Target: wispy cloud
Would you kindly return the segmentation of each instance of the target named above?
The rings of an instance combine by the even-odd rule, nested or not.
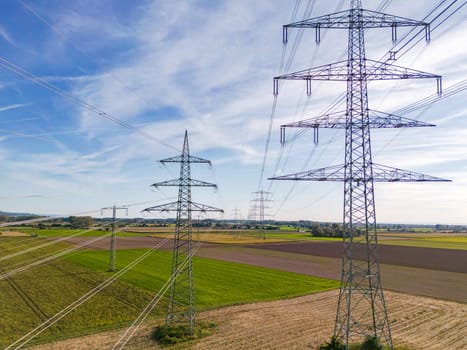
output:
[[[3,111],[5,111],[13,109],[20,108],[26,106],[25,104],[11,104],[13,105],[1,106],[0,108],[0,112]]]

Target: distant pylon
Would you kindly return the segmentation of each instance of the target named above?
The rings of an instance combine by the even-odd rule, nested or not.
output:
[[[240,220],[241,219],[241,215],[240,210],[241,209],[235,208],[232,210],[233,218],[234,222],[236,222]]]
[[[119,210],[126,210],[127,215],[128,213],[128,208],[126,207],[116,207],[116,205],[115,205],[111,207],[105,207],[101,209],[102,214],[104,210],[112,210],[112,221],[111,228],[112,232],[111,236],[109,254],[109,260],[108,271],[110,271],[115,272],[116,250],[116,234],[115,230],[116,216],[116,211]]]
[[[264,239],[266,238],[264,226],[265,226],[265,217],[268,216],[265,212],[265,210],[270,208],[264,204],[273,200],[269,199],[271,198],[272,193],[264,190],[260,190],[252,193],[256,196],[251,202],[258,203],[253,206],[259,210],[257,211],[255,209],[256,219],[259,225],[259,238]],[[258,216],[258,211],[260,212]]]
[[[189,325],[190,333],[193,334],[193,330],[195,323],[196,313],[194,301],[193,273],[192,268],[192,211],[211,212],[222,212],[224,210],[191,201],[191,186],[208,187],[218,187],[214,184],[192,179],[190,163],[205,163],[211,165],[210,161],[190,155],[187,130],[185,133],[182,155],[161,160],[160,163],[180,163],[180,178],[152,184],[156,188],[162,186],[175,186],[179,188],[178,201],[144,209],[143,211],[176,211],[177,215],[176,220],[176,227],[174,239],[172,262],[172,275],[178,275],[171,284],[170,289],[168,308],[166,319],[166,324],[169,325],[176,323]]]
[[[350,0],[350,10],[288,24],[283,27],[283,42],[287,42],[287,28],[314,28],[316,32],[316,43],[320,42],[320,30],[324,28],[348,29],[348,56],[347,60],[275,77],[273,91],[277,95],[279,79],[298,80],[305,80],[307,85],[307,95],[311,94],[311,80],[347,81],[346,110],[281,126],[281,142],[285,141],[285,127],[308,127],[314,129],[315,142],[318,142],[318,127],[345,129],[345,164],[271,178],[277,180],[334,181],[344,181],[344,251],[340,292],[336,316],[334,335],[344,341],[348,350],[350,341],[359,341],[366,336],[376,336],[392,350],[392,340],[381,280],[377,244],[376,221],[373,182],[412,181],[449,181],[438,178],[373,163],[371,151],[370,128],[379,128],[428,126],[432,125],[380,112],[369,110],[368,105],[367,81],[372,80],[416,79],[433,78],[437,79],[438,93],[441,93],[441,77],[436,75],[367,59],[365,55],[364,33],[367,28],[391,28],[393,41],[397,41],[397,28],[405,26],[425,26],[426,41],[430,39],[429,24],[405,18],[362,9],[361,0]],[[365,256],[356,260],[353,255],[353,248],[361,244],[365,246]]]

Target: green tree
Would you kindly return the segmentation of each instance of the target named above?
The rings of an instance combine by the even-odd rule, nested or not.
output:
[[[90,228],[93,224],[93,220],[92,217],[88,216],[70,216],[69,219],[71,227],[71,228],[76,229],[86,229]]]

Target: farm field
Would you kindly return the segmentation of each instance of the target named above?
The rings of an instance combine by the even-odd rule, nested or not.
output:
[[[337,297],[335,291],[318,292],[337,288],[340,275],[340,243],[324,240],[301,242],[293,241],[275,242],[267,241],[253,244],[203,243],[194,261],[196,296],[199,318],[216,322],[219,326],[213,335],[195,344],[181,345],[173,349],[229,349],[230,343],[239,344],[235,349],[251,349],[244,340],[239,339],[239,332],[247,335],[258,349],[308,349],[331,335]],[[447,253],[462,258],[465,251],[444,249],[386,246],[392,252],[405,253],[400,265],[382,264],[383,287],[395,291],[407,292],[413,295],[387,292],[394,337],[399,343],[408,345],[418,333],[427,330],[443,341],[429,346],[410,349],[441,349],[445,345],[465,346],[444,324],[462,328],[458,321],[465,317],[467,298],[467,274],[450,259],[444,270],[430,268],[432,262],[413,253],[418,251],[429,252],[430,260]],[[109,239],[101,234],[102,239],[92,243],[88,249],[78,251],[60,260],[15,276],[13,281],[24,291],[23,298],[5,281],[0,281],[0,301],[6,316],[0,323],[0,346],[7,345],[111,275],[107,272]],[[127,326],[165,281],[169,275],[172,241],[168,240],[161,249],[106,290],[79,308],[36,339],[32,344],[52,341],[59,338],[86,335],[77,339],[60,341],[54,345],[47,344],[37,349],[96,349],[109,348],[122,331],[115,328]],[[118,236],[117,268],[122,268],[161,239],[147,234],[135,234],[131,236]],[[96,238],[86,236],[69,238],[58,244],[53,244],[27,254],[6,259],[1,264],[7,269],[12,264],[24,264],[41,256],[60,251]],[[26,247],[50,241],[51,237],[0,237],[0,260]],[[147,337],[150,327],[164,319],[165,305],[162,301],[130,349],[158,349]],[[268,334],[262,323],[287,329],[286,333]],[[415,294],[462,302],[458,303],[415,296]],[[411,259],[422,263],[423,267],[407,266]],[[416,310],[413,315],[403,310]],[[319,316],[310,310],[319,310]],[[65,285],[67,294],[62,294]],[[327,305],[328,309],[319,309]]]
[[[341,242],[343,239],[336,237],[316,237],[312,236],[308,233],[299,233],[292,231],[265,231],[266,240],[259,238],[259,230],[245,230],[193,229],[193,239],[205,242],[215,243],[236,244],[284,242],[289,241],[305,241],[318,242],[322,241],[333,242]],[[386,245],[463,250],[467,250],[467,233],[461,233],[457,234],[447,233],[440,234],[434,233],[378,233],[379,245]],[[29,236],[33,233],[43,238],[48,237],[74,236],[85,237],[89,237],[102,236],[108,234],[108,230],[98,230],[94,229],[90,230],[66,229],[55,228],[51,229],[41,229],[22,227],[6,230],[0,237],[17,236]],[[160,238],[171,238],[175,229],[172,227],[158,227],[138,228],[122,228],[118,235],[121,237],[145,237],[149,235],[153,235]]]
[[[381,245],[379,248],[379,257],[381,263],[432,269],[445,271],[467,273],[467,266],[464,261],[467,261],[467,251],[462,250],[444,249],[401,246]],[[296,242],[274,243],[267,243],[259,245],[250,245],[249,247],[254,248],[287,252],[301,254],[341,258],[343,251],[343,247],[341,242],[323,242]],[[354,259],[364,259],[365,255],[365,245],[355,245],[353,249]]]
[[[169,347],[174,350],[209,350],[214,349],[237,350],[265,349],[274,350],[293,349],[298,350],[313,349],[332,335],[337,298],[337,291],[329,291],[291,299],[234,306],[201,312],[198,319],[217,323],[218,327],[214,334],[195,342]],[[394,345],[404,346],[411,350],[465,349],[467,345],[465,317],[467,317],[467,305],[463,304],[391,292],[386,292],[386,299],[391,322]],[[32,350],[82,350],[84,345],[87,350],[111,349],[124,330],[118,330],[35,347]],[[149,339],[148,335],[156,324],[148,321],[139,331],[126,348],[134,350],[164,349]]]
[[[467,234],[422,234],[424,233],[417,234],[409,234],[379,234],[378,236],[380,244],[389,245],[403,246],[418,247],[433,248],[448,249],[467,250]]]
[[[318,291],[334,289],[340,285],[335,281],[327,279],[286,272],[278,270],[204,258],[193,257],[193,267],[196,279],[195,290],[197,308],[203,309],[228,305],[237,303],[241,301],[242,303],[296,296]],[[171,265],[172,253],[165,251],[157,251],[150,256],[144,264],[138,265],[127,274],[123,276],[120,280],[152,292],[157,292],[168,278],[171,272]],[[94,271],[105,271],[108,263],[108,252],[100,250],[78,252],[66,260],[84,266]],[[117,258],[117,270],[127,265],[145,251],[140,249],[119,250]],[[154,267],[148,269],[148,265]]]
[[[297,253],[248,247],[230,247],[206,245],[199,250],[198,255],[222,260],[246,263],[259,266],[271,267],[293,272],[340,280],[341,268],[341,258]],[[384,288],[395,291],[438,298],[467,303],[467,273],[452,272],[425,268],[419,268],[399,265],[381,264],[382,276]]]
[[[0,324],[0,348],[8,345],[79,298],[112,275],[107,271],[108,251],[100,251],[86,250],[76,252],[67,256],[65,260],[56,260],[0,281],[0,302],[2,313]],[[117,281],[92,298],[35,339],[33,343],[50,341],[55,339],[98,332],[127,325],[136,318],[155,292],[159,290],[170,274],[171,253],[166,251],[157,251]],[[205,309],[240,303],[291,297],[334,288],[339,284],[335,281],[265,268],[257,268],[246,265],[201,258],[197,258],[193,261],[196,272],[196,288],[195,292],[198,308]],[[44,256],[71,247],[67,244],[61,244],[44,247],[19,256],[12,256],[5,251],[0,256],[4,270],[11,271],[12,266],[23,266]],[[146,249],[119,250],[117,257],[117,267],[121,268],[143,253]],[[152,316],[156,319],[165,313],[165,305],[163,300]],[[0,238],[0,247],[10,246],[15,237]],[[33,244],[45,240],[33,240]]]
[[[266,239],[258,238],[257,236],[247,235],[226,234],[216,233],[199,233],[193,232],[192,239],[197,241],[213,243],[240,244],[251,244],[264,243]],[[150,235],[158,238],[172,238],[174,234],[172,233],[162,233],[158,234]],[[287,239],[281,238],[268,238],[266,242],[274,242],[274,243],[287,241]]]
[[[467,258],[467,252],[459,250],[451,250],[405,247],[398,247],[386,246],[386,253],[382,255],[383,286],[391,290],[463,302],[467,302],[467,291],[464,286],[467,285],[467,268],[464,262]],[[336,242],[317,242],[264,243],[247,245],[203,243],[198,253],[199,256],[215,259],[272,268],[297,273],[339,280],[341,271],[341,261],[340,257],[342,246]],[[158,238],[147,236],[143,237],[119,237],[117,241],[117,247],[123,248],[142,248],[152,246]],[[92,244],[92,248],[99,249],[108,249],[109,243],[108,238]],[[84,242],[86,238],[76,237],[67,241],[78,244]],[[171,250],[173,242],[169,241],[160,249]]]

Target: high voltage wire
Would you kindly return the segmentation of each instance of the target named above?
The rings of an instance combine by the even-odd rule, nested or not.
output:
[[[394,112],[396,114],[407,114],[419,109],[426,107],[466,90],[467,88],[467,79],[465,79],[448,87],[443,89],[443,94],[439,95],[436,93],[428,96],[424,98],[406,106]]]
[[[286,70],[290,68],[302,37],[304,29],[300,27],[298,34],[295,38],[292,50],[292,52],[289,57]],[[264,163],[267,156],[267,153],[270,137],[273,115],[271,115],[270,126],[266,146],[265,154],[263,160],[263,166],[261,172],[260,183],[261,183],[265,165]],[[315,3],[311,4],[309,2],[303,18],[303,21],[310,16]],[[378,6],[377,11],[381,11],[388,7],[392,0],[385,0]],[[281,148],[276,164],[274,174],[278,169],[283,157],[284,148]],[[310,102],[310,98],[303,104],[301,116],[303,116],[307,107]],[[307,167],[316,149],[314,147],[312,154],[307,159],[307,160],[303,166],[303,170]],[[293,183],[286,196],[287,199],[298,184]],[[340,11],[344,4],[344,1],[340,1],[336,6],[335,11]],[[309,65],[312,65],[317,55],[318,51],[319,50],[315,50]],[[299,135],[305,133],[304,129],[296,132],[293,140],[296,140]],[[271,191],[274,184],[272,180],[268,186],[268,191]],[[294,14],[289,22],[293,22],[296,14],[295,7],[294,10]],[[282,61],[284,58],[284,50],[283,53],[280,66],[283,67]],[[326,31],[322,36],[323,39],[327,33]],[[301,102],[297,102],[297,109]],[[321,155],[325,149],[321,148]],[[276,98],[273,103],[277,105]],[[281,209],[284,204],[284,201],[280,206]],[[343,52],[344,57],[347,52]],[[273,109],[275,112],[275,105]],[[327,142],[326,146],[330,144]],[[259,185],[258,189],[260,189]]]
[[[277,104],[277,95],[275,95],[273,99],[272,109],[270,115],[268,129],[263,158],[259,179],[258,186],[258,190],[261,190],[262,188],[263,179],[265,167],[268,154],[270,141],[272,132],[272,128]],[[303,34],[303,30],[301,29],[298,35],[293,44],[292,51],[286,64],[285,70],[288,70],[293,61]],[[313,8],[315,4],[314,0],[313,1],[309,0],[304,14],[303,19],[305,19],[310,15]],[[279,67],[279,74],[283,71],[284,67],[285,54],[286,50],[286,46],[284,45],[281,57],[281,61]],[[292,14],[291,19],[293,21],[298,11],[299,1],[297,1]]]
[[[54,253],[44,258],[40,257],[33,262],[27,263],[23,262],[8,266],[8,268],[12,268],[16,266],[21,266],[15,269],[7,271],[0,275],[0,280],[12,275],[29,270],[34,267],[38,266],[42,266],[51,262],[58,258],[70,253],[74,253],[80,249],[90,245],[110,236],[112,233],[108,233],[98,237],[82,243],[70,248],[65,248],[60,251]],[[112,223],[105,223],[96,229],[101,229],[106,226],[110,225]],[[117,233],[122,231],[127,227],[123,227],[115,231]],[[125,219],[119,219],[115,220],[115,224],[124,220]],[[65,239],[66,240],[75,236],[66,236]],[[145,219],[141,219],[136,221],[137,223],[142,221]],[[87,230],[84,232],[88,232],[97,228],[92,228],[94,229]],[[51,242],[56,244],[57,241]]]
[[[167,281],[153,298],[142,311],[134,321],[127,329],[121,337],[117,342],[112,348],[112,350],[122,350],[129,341],[133,336],[137,330],[147,317],[157,305],[167,291],[180,273],[181,273],[191,259],[196,253],[199,249],[203,242],[197,242],[197,245],[193,249],[191,254],[187,256],[184,260],[180,265],[178,270],[174,271]]]
[[[95,238],[88,241],[75,246],[71,248],[68,248],[44,258],[39,257],[37,260],[24,265],[17,268],[0,273],[0,281],[11,277],[19,273],[31,270],[32,268],[45,265],[65,255],[83,248],[102,240],[108,237],[112,234],[107,232],[107,234]],[[19,263],[15,265],[21,264]],[[16,265],[11,266],[13,267]]]
[[[87,229],[89,230],[80,231],[76,233],[72,234],[68,236],[62,237],[58,239],[41,244],[37,246],[31,247],[27,249],[17,252],[9,254],[5,256],[0,257],[0,261],[2,261],[10,259],[38,249],[47,247],[53,244],[61,242],[73,237],[76,237],[84,234],[88,232],[94,230],[92,229]]]
[[[0,57],[0,66],[36,84],[41,86],[63,98],[68,100],[86,109],[91,112],[116,124],[122,127],[135,132],[143,136],[148,139],[179,152],[179,149],[141,130],[122,120],[117,118],[110,114],[87,102],[73,95],[69,94],[43,79],[36,76],[32,73],[16,65],[4,58]]]
[[[168,239],[163,239],[139,257],[134,260],[125,267],[89,291],[74,302],[70,304],[23,336],[4,349],[6,350],[15,349],[19,349],[28,343],[34,338],[46,330],[81,305],[108,286],[146,258],[168,241]]]
[[[0,257],[0,262],[34,251],[38,249],[44,248],[60,242],[65,241],[70,238],[76,237],[97,229],[97,230],[102,228],[111,224],[110,221],[109,223],[105,223],[97,227],[89,228],[90,229],[80,231],[73,234],[64,236],[62,235],[57,239],[49,240],[45,243],[22,250],[11,253]],[[124,207],[130,207],[144,205],[152,203],[156,203],[160,201],[150,201],[131,204],[124,205]],[[49,217],[47,218],[42,218],[41,222],[42,221],[50,220],[51,218]],[[16,225],[20,222],[15,222],[13,223],[8,223],[6,224]],[[126,219],[118,219],[117,222],[123,221]],[[97,210],[89,213],[98,212]],[[142,221],[144,219],[141,219],[136,222]],[[56,219],[56,216],[51,219]],[[62,217],[71,216],[69,215],[65,216]],[[28,220],[27,222],[32,222]],[[20,223],[25,223],[23,221]]]
[[[410,111],[428,106],[429,105],[446,97],[448,97],[465,90],[466,87],[460,83],[455,84],[451,89],[445,89],[442,96],[432,95],[424,101],[419,101],[411,105],[411,109],[407,109]],[[407,49],[400,53],[399,52],[407,46],[407,44],[416,39],[421,32],[419,31],[409,39],[407,43],[402,46],[398,51],[398,58],[400,58],[408,52],[424,38],[421,38]],[[443,19],[433,27],[431,28],[431,32],[435,31],[440,26],[448,19],[460,10],[466,4],[465,0],[461,5],[454,9],[447,17]],[[323,113],[323,114],[331,112],[333,110],[344,100],[345,94],[340,94],[334,101]],[[430,20],[430,24],[432,24],[450,9],[458,0],[454,0],[438,14],[434,18]],[[429,13],[424,17],[423,21],[427,20],[436,10],[444,4],[448,0],[443,0],[431,9]],[[405,35],[389,52],[393,51],[402,41],[403,39],[407,38],[411,31]],[[286,198],[280,206],[282,208],[285,201],[289,198],[291,190],[289,191]],[[386,7],[390,3],[381,4],[381,8]],[[307,162],[312,161],[310,156]],[[293,184],[291,189],[295,188],[295,184]],[[444,92],[447,95],[444,97]],[[277,164],[276,169],[279,168]],[[396,112],[400,114],[400,111]],[[292,139],[296,141],[296,138]]]
[[[34,82],[71,101],[80,105],[94,113],[98,114],[99,116],[107,119],[123,127],[136,132],[151,140],[174,150],[179,151],[179,149],[163,141],[158,139],[131,125],[121,120],[78,98],[66,93],[58,88],[44,81],[44,83],[49,85],[53,89],[35,81]],[[72,47],[88,58],[93,59],[85,51],[68,39],[64,33],[55,27],[23,0],[17,0],[24,8],[58,35],[65,41],[72,45]],[[111,75],[116,81],[122,82],[117,76]],[[15,71],[14,72],[30,80],[30,78]],[[33,76],[33,75],[25,70],[22,71]],[[16,66],[16,68],[21,70],[21,68]],[[39,80],[43,80],[37,77],[35,77]],[[4,67],[6,68],[10,70],[10,68]]]

